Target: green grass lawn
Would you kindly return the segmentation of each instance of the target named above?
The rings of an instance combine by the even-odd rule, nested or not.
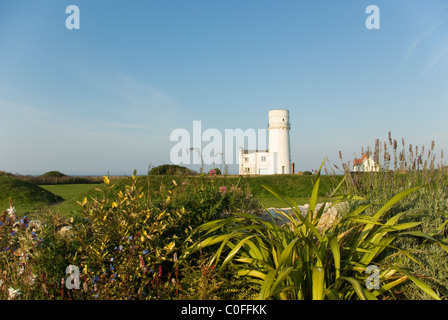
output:
[[[64,215],[68,215],[72,214],[75,215],[80,213],[81,206],[76,202],[82,200],[82,198],[90,193],[97,185],[93,184],[64,184],[60,185],[40,185],[40,187],[62,197],[65,200],[59,203],[49,206],[50,210],[57,211]]]
[[[255,197],[267,208],[273,207],[278,208],[284,208],[289,206],[286,204],[281,200],[280,199],[271,197],[265,198]],[[298,198],[296,197],[291,198],[299,205],[302,205],[309,204],[309,197],[302,197]],[[324,202],[328,198],[318,197],[318,202]]]
[[[26,214],[36,212],[42,212],[49,209],[66,216],[78,216],[81,212],[81,207],[77,202],[86,197],[95,195],[94,189],[100,184],[64,184],[36,185],[17,179],[1,176],[0,193],[4,195],[0,202],[4,210],[9,206],[8,197],[12,197],[19,214]],[[262,176],[242,177],[235,176],[216,177],[214,184],[227,186],[238,185],[249,192],[266,207],[289,207],[261,186],[265,185],[283,195],[291,198],[300,205],[308,203],[315,177],[311,176],[287,175]],[[173,187],[173,180],[179,182],[201,179],[197,176],[151,176],[139,176],[139,185],[145,190],[158,190],[162,184]],[[337,182],[342,177],[329,177],[323,176],[319,193],[319,201],[335,187]],[[128,184],[128,179],[115,179],[112,183],[121,186]],[[206,176],[203,181],[208,181],[212,178]]]

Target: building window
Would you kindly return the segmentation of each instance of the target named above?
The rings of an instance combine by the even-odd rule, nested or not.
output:
[[[261,162],[266,162],[266,156],[261,156]]]
[[[244,159],[245,163],[248,163],[249,160],[248,157],[245,157]]]

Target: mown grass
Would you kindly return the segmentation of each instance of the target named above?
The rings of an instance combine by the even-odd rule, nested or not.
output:
[[[81,200],[84,197],[92,193],[97,185],[93,184],[64,184],[60,185],[41,185],[42,188],[50,192],[63,198],[63,201],[52,205],[50,205],[48,209],[57,211],[61,214],[65,216],[71,215],[78,216],[82,212],[80,205],[76,202]]]
[[[0,204],[1,208],[8,208],[10,205],[9,201],[11,199],[15,207],[21,212],[26,213],[41,209],[45,207],[62,201],[63,198],[45,189],[26,181],[7,176],[0,176]]]
[[[91,197],[99,194],[95,189],[99,184],[88,183],[52,184],[38,186],[20,179],[15,179],[15,183],[23,186],[15,191],[5,186],[1,194],[8,195],[0,204],[4,208],[9,207],[8,197],[10,196],[18,210],[25,213],[37,211],[48,210],[56,211],[65,216],[78,216],[82,210],[78,203],[85,197]],[[217,185],[224,186],[239,185],[266,207],[282,207],[285,205],[261,186],[267,185],[277,192],[294,199],[301,206],[308,202],[315,176],[287,175],[273,175],[271,176],[214,176]],[[138,176],[138,185],[143,188],[145,193],[150,195],[160,190],[161,186],[173,187],[173,180],[179,183],[200,180],[208,181],[212,178],[208,176],[150,175]],[[319,193],[319,199],[323,199],[336,185],[342,178],[342,176],[321,176],[321,189]],[[117,188],[124,187],[127,183],[127,178],[114,177],[114,182]],[[36,194],[36,190],[46,190],[45,197],[41,199],[34,196],[25,196],[25,194]],[[5,181],[12,178],[2,177]],[[0,189],[4,183],[0,181]]]

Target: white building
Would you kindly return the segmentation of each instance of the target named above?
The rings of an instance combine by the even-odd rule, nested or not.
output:
[[[354,159],[353,166],[353,171],[356,172],[376,172],[380,171],[380,166],[367,154],[369,153],[364,153],[362,158],[358,159]]]
[[[289,133],[290,129],[289,114],[289,110],[279,109],[269,111],[268,138],[268,150],[241,150],[239,156],[239,174],[243,175],[252,174],[291,174],[291,168],[290,145]]]

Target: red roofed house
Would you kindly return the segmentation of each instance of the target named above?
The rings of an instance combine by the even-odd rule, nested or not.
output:
[[[356,172],[376,172],[380,171],[380,166],[367,154],[369,153],[363,153],[363,157],[360,159],[354,159],[353,164],[353,171]]]

